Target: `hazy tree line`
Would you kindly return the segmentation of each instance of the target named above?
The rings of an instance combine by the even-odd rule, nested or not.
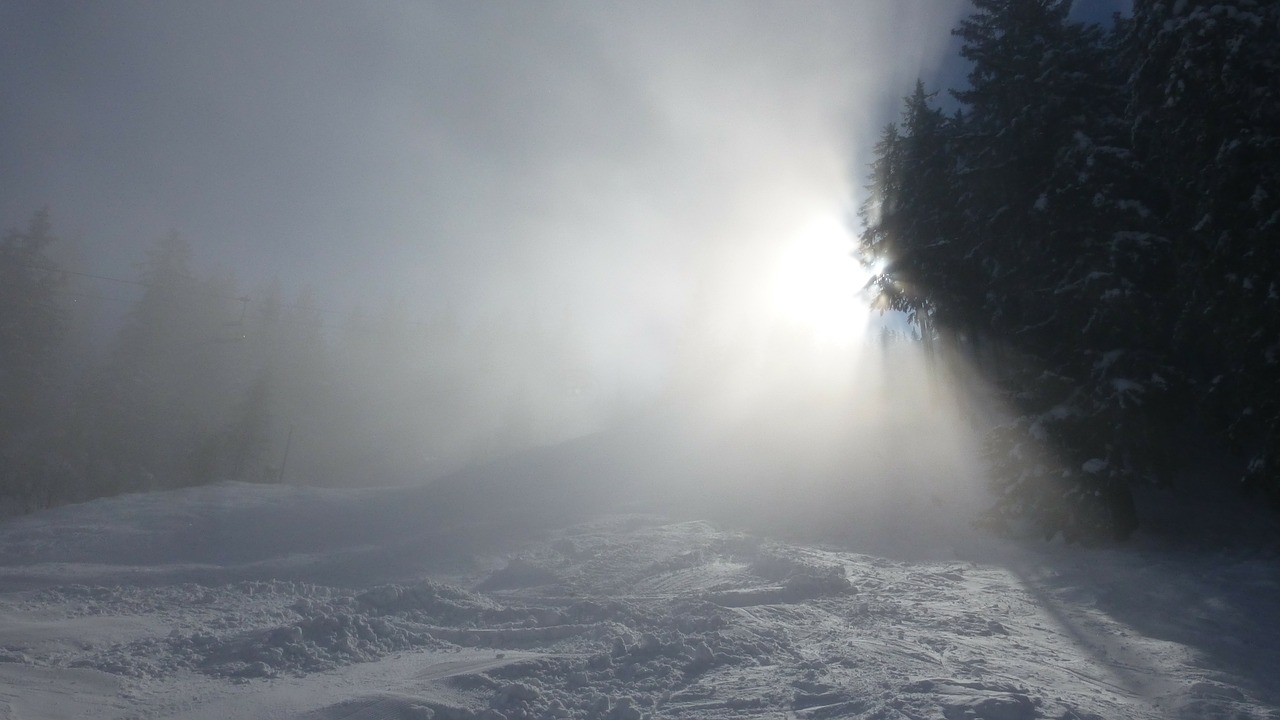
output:
[[[945,114],[921,85],[906,99],[900,121],[883,130],[871,170],[870,195],[862,210],[861,252],[886,264],[875,282],[885,306],[907,313],[936,353],[967,358],[1002,390],[1014,418],[989,433],[986,446],[998,500],[991,517],[997,525],[1030,520],[1047,534],[1085,540],[1127,536],[1136,526],[1132,489],[1145,482],[1176,487],[1180,468],[1219,456],[1231,481],[1280,508],[1280,87],[1280,3],[1260,0],[1135,0],[1132,14],[1107,28],[1071,22],[1066,0],[974,0],[975,11],[954,30],[972,67],[966,88],[952,93],[959,110]]]
[[[552,441],[590,430],[600,411],[589,369],[568,319],[548,324],[526,313],[463,326],[446,313],[423,320],[392,301],[375,310],[336,314],[318,307],[311,290],[286,300],[278,280],[247,294],[233,278],[197,274],[189,245],[175,232],[155,242],[121,290],[135,291],[122,318],[111,322],[112,337],[102,338],[103,303],[119,301],[93,293],[94,276],[78,266],[74,252],[61,252],[47,209],[0,239],[0,512],[20,512],[117,493],[170,488],[230,479],[263,482],[289,481],[332,484],[372,484],[423,479],[526,446]]]

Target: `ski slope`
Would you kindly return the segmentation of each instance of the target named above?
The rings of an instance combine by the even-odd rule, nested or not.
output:
[[[1280,710],[1280,572],[1274,557],[1245,553],[1160,550],[1150,541],[1127,549],[1087,550],[1050,544],[1025,547],[978,537],[907,557],[869,553],[855,544],[801,542],[699,520],[634,512],[511,523],[509,513],[458,515],[459,499],[440,488],[340,490],[232,484],[105,499],[0,523],[0,718],[587,718],[1126,718],[1277,718]]]

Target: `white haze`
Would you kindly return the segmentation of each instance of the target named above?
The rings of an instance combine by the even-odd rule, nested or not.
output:
[[[489,323],[569,327],[603,394],[623,407],[654,403],[724,433],[765,433],[758,446],[780,457],[806,457],[796,477],[846,474],[851,464],[886,478],[920,447],[886,446],[888,433],[924,421],[929,454],[949,457],[954,417],[901,398],[899,391],[926,381],[900,363],[888,374],[864,338],[874,318],[854,300],[860,272],[849,256],[869,148],[917,77],[954,76],[940,65],[963,3],[937,0],[863,0],[859,2],[423,3],[14,4],[3,8],[3,65],[21,69],[2,82],[7,159],[0,210],[9,226],[47,202],[61,236],[79,239],[88,270],[128,278],[149,241],[175,228],[192,242],[198,264],[234,273],[247,288],[279,276],[289,294],[311,284],[321,307],[336,311],[398,303],[402,319],[427,323],[446,313],[469,329]],[[414,410],[403,404],[382,413],[413,443]],[[610,413],[592,410],[561,426],[560,437],[600,425]],[[398,478],[426,472],[409,455],[398,464]],[[419,365],[409,356],[398,371],[409,381]],[[95,292],[130,296],[109,284]]]

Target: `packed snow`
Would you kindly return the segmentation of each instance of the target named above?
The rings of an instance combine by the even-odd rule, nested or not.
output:
[[[226,484],[178,491],[105,499],[2,522],[0,538],[0,718],[488,718],[947,718],[1280,718],[1280,573],[1273,553],[1160,550],[1153,542],[1123,549],[1082,549],[1054,544],[1027,546],[975,536],[928,557],[898,558],[866,552],[857,542],[815,543],[692,519],[635,511],[524,525],[453,516],[440,505],[445,493],[435,488],[345,490]]]

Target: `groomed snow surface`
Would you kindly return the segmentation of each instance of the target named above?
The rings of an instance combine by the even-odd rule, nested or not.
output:
[[[820,545],[646,512],[612,512],[560,524],[458,516],[432,488],[345,490],[224,484],[202,488],[101,500],[0,522],[0,719],[33,718],[420,718],[921,718],[1013,720],[1036,718],[1280,718],[1280,566],[1273,555],[1161,550],[1151,543],[1102,550],[977,539],[906,558],[856,544]]]

